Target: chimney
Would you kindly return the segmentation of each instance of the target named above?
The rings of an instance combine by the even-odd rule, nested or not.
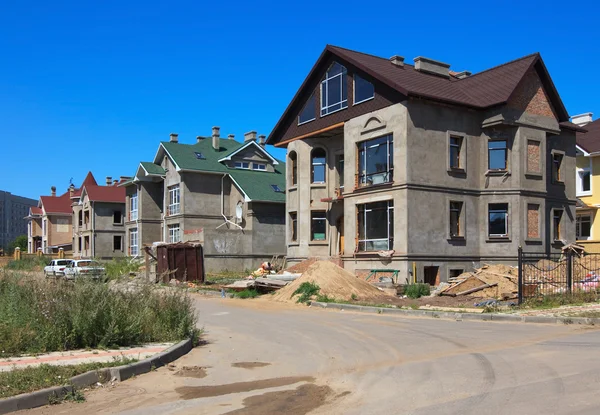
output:
[[[75,190],[75,187],[72,183],[69,187],[69,194],[70,196],[68,197],[72,198]]]
[[[177,143],[178,143],[178,134],[176,133],[171,133],[170,136],[170,142]]]
[[[404,57],[397,55],[395,55],[390,58],[390,62],[395,65],[400,67],[404,67]]]
[[[51,188],[51,196],[55,197],[56,195],[56,188],[57,187],[53,186]]]
[[[592,117],[593,113],[589,112],[577,115],[572,116],[571,119],[573,123],[579,126],[583,126],[591,122],[592,122]]]
[[[454,76],[460,79],[466,78],[472,75],[470,71],[463,71],[455,74]]]
[[[118,180],[115,179],[113,182],[113,186],[119,185],[118,184]]]
[[[119,181],[119,182],[123,182],[130,179],[132,178],[129,176],[120,176]]]
[[[425,73],[444,77],[449,79],[449,69],[450,65],[442,62],[427,58],[423,57],[414,57],[415,66],[415,70]]]
[[[198,136],[196,137],[197,143],[201,143],[203,141],[204,137],[200,136]]]
[[[229,140],[234,140],[235,138],[234,134],[229,134],[228,137]]]
[[[257,140],[256,139],[257,133],[256,131],[251,131],[244,134],[244,142],[253,141]]]
[[[258,142],[260,146],[264,148],[265,146],[265,141],[266,137],[265,135],[261,135],[257,138],[259,138],[259,142]]]
[[[112,183],[112,178],[111,176],[107,176],[106,179],[106,186],[110,186]]]
[[[220,147],[220,127],[216,126],[212,126],[212,145],[214,150],[219,151]]]

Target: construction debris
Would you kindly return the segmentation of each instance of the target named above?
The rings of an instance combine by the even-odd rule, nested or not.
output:
[[[473,272],[467,272],[460,275],[458,277],[450,278],[446,287],[435,291],[433,295],[441,295],[454,297],[467,295],[472,297],[502,299],[505,300],[516,298],[518,293],[518,271],[516,267],[500,264],[486,264],[482,267],[477,269]]]
[[[254,279],[248,280],[243,280],[237,281],[224,287],[225,288],[235,291],[242,291],[248,289],[255,289],[260,292],[268,292],[280,289],[284,287],[288,284],[286,281],[275,280],[264,278],[258,278]]]

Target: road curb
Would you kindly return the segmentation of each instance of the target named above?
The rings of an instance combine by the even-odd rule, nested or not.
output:
[[[570,317],[544,316],[524,316],[512,314],[486,313],[481,314],[464,312],[451,312],[431,310],[413,310],[394,308],[335,303],[327,303],[312,301],[311,306],[342,311],[346,310],[351,311],[381,314],[390,314],[403,315],[415,317],[425,317],[456,320],[481,321],[514,322],[542,324],[583,325],[600,325],[600,318]]]
[[[72,393],[74,389],[83,388],[113,379],[118,381],[122,381],[137,375],[149,372],[154,369],[165,365],[175,360],[191,351],[193,347],[192,339],[186,339],[172,346],[166,350],[146,359],[127,365],[91,371],[81,374],[71,378],[68,385],[58,386],[3,399],[0,399],[0,414],[4,414],[16,411],[33,408],[49,404],[51,398],[63,398],[67,393]]]

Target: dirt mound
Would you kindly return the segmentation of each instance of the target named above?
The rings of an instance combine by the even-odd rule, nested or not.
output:
[[[288,302],[296,302],[296,297],[292,298],[294,293],[303,282],[312,282],[320,287],[319,295],[324,295],[332,299],[347,301],[352,299],[363,302],[384,302],[388,301],[392,298],[372,285],[340,267],[328,261],[317,261],[303,273],[301,277],[269,297],[275,301]]]

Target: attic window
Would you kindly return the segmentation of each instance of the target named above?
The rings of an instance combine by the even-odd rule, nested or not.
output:
[[[373,84],[359,76],[360,75],[354,74],[354,105],[374,98],[374,88]]]
[[[234,164],[236,169],[249,169],[249,162],[235,162]]]
[[[321,116],[323,116],[342,109],[347,108],[348,104],[347,95],[346,68],[336,62],[334,62],[327,72],[324,79],[321,83]]]
[[[200,160],[204,160],[206,159],[204,155],[203,154],[199,152],[195,152],[195,154],[196,158]]]
[[[316,111],[316,98],[314,92],[307,101],[303,109],[299,115],[298,120],[298,125],[315,120],[316,116],[315,117]]]
[[[272,188],[274,192],[282,193],[282,191],[279,187],[278,185],[272,184],[271,183],[271,188]]]

